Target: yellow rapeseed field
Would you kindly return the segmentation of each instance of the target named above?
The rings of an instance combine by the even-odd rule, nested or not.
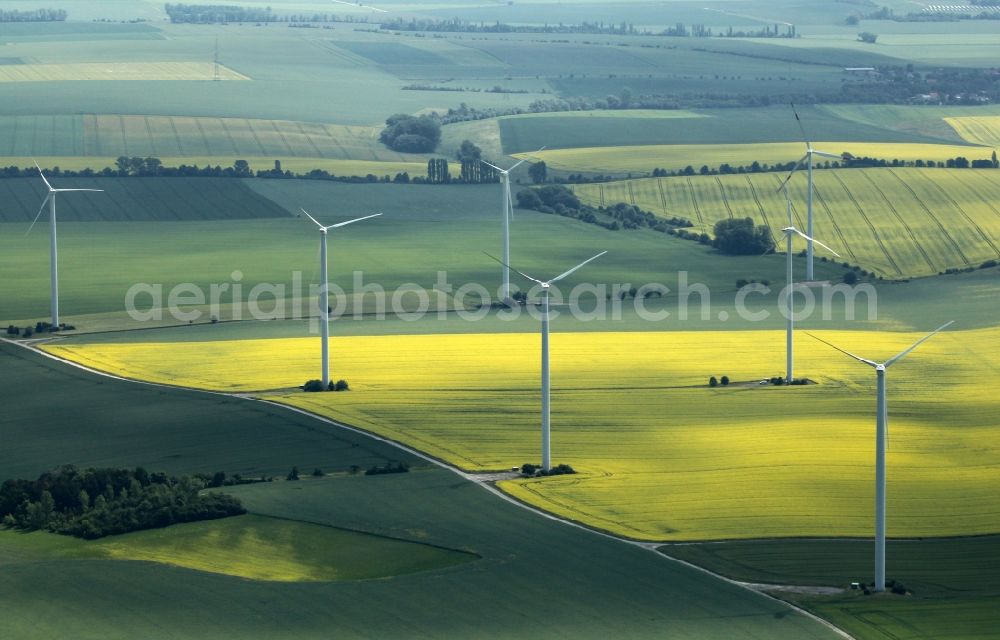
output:
[[[871,535],[874,446],[874,371],[798,333],[798,372],[819,384],[782,388],[758,385],[759,379],[782,373],[784,334],[779,331],[708,332],[558,333],[552,338],[553,462],[573,464],[578,475],[502,483],[507,492],[541,508],[617,533],[643,539],[676,540],[845,535]],[[318,338],[167,344],[100,344],[46,348],[59,356],[131,377],[230,391],[284,388],[265,397],[319,413],[406,443],[468,470],[502,469],[539,460],[539,340],[537,334],[484,334],[349,337],[332,340],[333,376],[350,381],[349,393],[308,394],[286,389],[318,374]],[[977,534],[1000,531],[1000,399],[990,391],[1000,370],[993,355],[1000,351],[1000,329],[944,332],[890,371],[889,536]],[[869,358],[888,358],[915,340],[918,334],[830,331],[819,335]],[[734,382],[727,388],[708,388],[707,379],[727,374]]]
[[[968,116],[964,117],[947,117],[943,119],[965,140],[972,143],[994,147],[1000,146],[1000,116]]]
[[[840,254],[840,258],[887,278],[933,275],[954,268],[977,267],[986,261],[1000,259],[1000,172],[990,169],[869,168],[816,171],[814,175],[815,203],[814,208],[815,236]],[[574,193],[585,203],[596,206],[627,202],[664,217],[680,216],[694,222],[691,231],[712,234],[716,222],[733,217],[749,217],[770,228],[777,242],[787,221],[784,195],[777,190],[785,174],[772,172],[736,175],[648,178],[573,186]],[[789,183],[795,226],[806,229],[807,178],[799,174]],[[817,255],[833,257],[820,248]]]

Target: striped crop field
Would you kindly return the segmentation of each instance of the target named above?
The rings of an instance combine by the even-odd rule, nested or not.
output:
[[[937,274],[948,269],[979,266],[983,261],[1000,258],[1000,171],[961,169],[877,168],[865,169],[824,170],[815,172],[814,230],[815,236],[841,254],[841,260],[862,266],[885,278],[902,278]],[[665,217],[680,216],[695,222],[695,231],[711,234],[715,222],[729,217],[749,217],[770,227],[775,238],[787,220],[784,198],[777,190],[785,173],[759,173],[738,175],[653,178],[573,186],[574,191],[586,203],[597,206],[626,201]],[[792,179],[790,189],[796,226],[805,230],[807,183],[804,175]]]
[[[810,536],[867,536],[871,534],[874,398],[873,372],[818,342],[800,337],[797,352],[798,371],[819,384],[795,387],[760,386],[756,381],[783,371],[783,331],[712,332],[557,333],[552,337],[553,395],[553,462],[573,464],[578,475],[503,483],[504,490],[534,505],[599,528],[642,539],[675,540]],[[228,391],[275,389],[264,397],[337,419],[402,442],[469,470],[496,470],[539,460],[538,335],[528,333],[344,337],[332,340],[333,376],[349,380],[350,393],[305,393],[287,390],[319,374],[317,338],[47,346],[46,351],[91,367],[133,378]],[[994,508],[1000,487],[1000,400],[980,389],[997,374],[992,355],[1000,348],[1000,328],[945,333],[926,344],[891,372],[892,446],[889,453],[890,536],[940,536],[1000,532],[1000,511]],[[917,339],[917,333],[826,331],[821,337],[871,358],[889,357]],[[714,390],[705,383],[712,376],[728,375],[734,383]]]
[[[735,166],[748,166],[756,161],[762,164],[786,163],[795,161],[803,155],[805,148],[802,142],[777,142],[775,143],[655,145],[596,147],[546,150],[532,154],[518,153],[516,157],[542,159],[551,168],[564,171],[621,174],[626,172],[649,174],[655,168],[681,170],[688,166],[698,169],[704,164],[713,169],[725,163]],[[960,155],[969,159],[989,159],[993,149],[980,146],[916,143],[884,143],[827,141],[814,143],[815,148],[837,154],[847,151],[858,157],[872,157],[910,161],[921,160],[945,161]]]
[[[337,125],[291,121],[232,118],[127,115],[26,115],[0,117],[0,157],[89,156],[114,158],[120,155],[167,158],[225,158],[228,166],[237,158],[259,157],[272,159],[303,158],[426,163],[426,156],[394,152],[378,142],[379,127]]]
[[[100,81],[114,80],[121,81],[170,81],[213,80],[215,68],[213,63],[207,62],[109,62],[94,63],[23,64],[13,65],[0,65],[0,83],[27,82]],[[250,78],[227,67],[219,64],[219,79],[225,81],[250,80]]]
[[[993,147],[1000,147],[1000,116],[965,116],[963,117],[948,117],[944,119],[955,131],[963,139],[971,143]]]

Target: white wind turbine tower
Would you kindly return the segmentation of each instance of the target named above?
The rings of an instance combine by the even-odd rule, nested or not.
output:
[[[847,159],[848,154],[834,154],[814,149],[796,110],[792,104],[793,112],[806,146],[806,153],[795,165],[786,178],[782,186],[788,182],[791,178],[805,163],[807,170],[807,224],[806,235],[813,236],[813,198],[814,194],[813,177],[814,155],[841,160]],[[814,281],[813,240],[809,239],[807,245],[806,281]]]
[[[502,226],[503,231],[502,262],[503,266],[501,296],[503,302],[507,303],[510,298],[510,278],[509,274],[510,250],[510,223],[513,217],[513,207],[510,186],[510,172],[528,160],[524,158],[506,170],[480,159],[481,163],[491,167],[499,173],[502,187],[503,201]],[[545,150],[544,146],[537,151]]]
[[[321,238],[320,247],[320,268],[323,282],[320,292],[320,299],[322,378],[324,389],[328,387],[330,382],[329,367],[329,301],[327,257],[327,230],[345,226],[363,220],[383,215],[379,213],[334,224],[325,226],[320,223],[304,209],[300,209],[319,229]]]
[[[536,283],[542,287],[543,311],[541,323],[541,366],[542,452],[542,468],[547,471],[551,469],[550,424],[550,382],[549,359],[549,291],[552,284],[570,275],[585,265],[607,253],[606,250],[590,258],[561,274],[547,281],[542,281],[532,277],[504,263],[505,266],[531,281]],[[500,262],[497,258],[486,254],[491,258]]]
[[[891,365],[900,360],[929,338],[951,325],[955,321],[949,321],[901,352],[884,362],[880,363],[857,356],[811,334],[807,334],[852,358],[875,369],[877,377],[876,464],[875,508],[876,515],[875,538],[875,591],[880,592],[885,591],[886,499],[886,453],[888,437],[888,417],[885,372]]]
[[[52,325],[55,329],[59,327],[58,284],[58,261],[57,238],[56,203],[56,194],[66,192],[104,192],[100,189],[68,188],[56,189],[49,183],[39,165],[35,162],[36,167],[48,190],[47,195],[33,221],[25,235],[28,235],[39,218],[47,202],[50,206],[50,262],[51,292],[51,305]]]
[[[793,296],[794,290],[793,267],[793,253],[792,246],[793,236],[797,235],[810,242],[814,242],[829,251],[836,257],[841,257],[836,252],[826,245],[802,232],[793,225],[791,201],[788,196],[786,181],[782,186],[787,208],[788,226],[782,229],[786,242],[786,279],[788,290],[786,305],[786,383],[791,384],[794,378],[793,339]]]

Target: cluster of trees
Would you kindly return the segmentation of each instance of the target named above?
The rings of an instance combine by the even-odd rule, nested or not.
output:
[[[789,24],[782,30],[776,23],[772,29],[769,25],[759,30],[734,30],[732,26],[725,31],[713,33],[712,29],[702,24],[694,24],[690,28],[682,23],[657,31],[637,27],[633,24],[623,21],[619,23],[592,22],[584,21],[578,24],[512,25],[497,21],[490,23],[483,22],[473,23],[455,18],[442,20],[428,19],[407,19],[397,18],[380,23],[380,29],[391,31],[451,33],[535,33],[558,34],[587,34],[629,36],[711,37],[757,37],[762,38],[785,37],[797,37],[794,26]]]
[[[499,175],[496,170],[482,162],[482,149],[468,140],[464,140],[456,151],[456,157],[461,164],[460,181],[467,183],[490,183],[498,181]]]
[[[70,465],[43,474],[36,480],[6,480],[0,488],[0,517],[5,526],[28,530],[46,530],[88,539],[92,539],[139,530],[164,527],[176,523],[220,518],[246,513],[240,502],[236,497],[216,493],[199,494],[206,484],[202,479],[190,476],[175,478],[162,473],[149,473],[140,467],[135,469],[91,468],[82,470]]]
[[[709,386],[713,388],[720,386],[728,386],[730,382],[730,378],[726,375],[722,375],[720,380],[714,376],[711,376],[709,380]]]
[[[567,464],[560,464],[551,468],[547,471],[538,465],[527,463],[521,466],[521,474],[525,477],[531,477],[550,476],[574,474],[577,473],[572,466]]]
[[[271,22],[279,20],[269,7],[263,8],[244,7],[229,5],[202,5],[174,4],[166,3],[165,10],[172,23],[187,23],[204,24],[238,22]]]
[[[302,385],[301,389],[306,392],[312,392],[335,391],[333,392],[350,391],[348,381],[341,379],[335,382],[331,380],[327,385],[323,384],[322,380],[316,379],[311,379]]]
[[[810,384],[808,378],[793,378],[791,382],[787,382],[784,376],[776,376],[768,379],[768,381],[771,385],[778,386],[782,386],[786,384],[797,386]]]
[[[880,66],[857,82],[843,83],[838,95],[820,96],[822,101],[834,102],[885,103],[903,104],[932,102],[936,103],[977,105],[1000,100],[1000,78],[993,69],[961,68],[939,68],[920,72],[911,65],[888,65]]]
[[[59,331],[64,331],[75,330],[75,326],[64,323],[60,323],[57,327],[48,322],[42,321],[38,321],[34,326],[18,327],[12,324],[7,327],[6,334],[13,337],[23,336],[25,338],[30,338],[33,334],[52,333]]]
[[[666,233],[674,232],[676,229],[693,226],[692,222],[683,218],[675,217],[664,219],[633,205],[626,203],[618,203],[604,207],[594,207],[582,203],[573,191],[564,186],[556,184],[521,190],[517,195],[518,207],[572,218],[588,223],[597,225],[610,230],[647,228]]]
[[[449,86],[418,84],[409,84],[400,88],[403,90],[426,91],[455,92],[477,92],[503,94],[524,94],[531,92],[526,89],[514,89],[503,87],[498,85],[488,88]]]
[[[404,462],[399,462],[395,464],[388,463],[384,465],[375,465],[366,470],[364,474],[369,476],[374,475],[379,475],[399,473],[405,473],[409,472],[409,465]]]
[[[714,238],[711,245],[721,252],[728,255],[761,255],[773,252],[775,245],[769,229],[764,225],[756,226],[750,217],[719,220],[714,227]]]
[[[428,115],[414,116],[406,114],[396,114],[386,120],[386,126],[380,134],[380,141],[391,149],[402,152],[425,153],[434,151],[440,142],[441,132],[441,124],[438,118]]]
[[[8,10],[0,9],[0,23],[23,22],[44,22],[65,21],[67,17],[67,11],[60,9],[38,8],[40,9],[18,10]]]

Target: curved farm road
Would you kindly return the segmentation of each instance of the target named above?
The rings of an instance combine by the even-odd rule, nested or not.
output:
[[[40,350],[31,345],[3,338],[3,342],[20,347],[40,356],[101,377],[158,388],[179,389],[217,396],[222,396],[272,405],[286,411],[298,413],[338,429],[344,429],[391,446],[453,473],[487,491],[504,502],[552,522],[626,545],[654,554],[661,560],[683,566],[721,582],[752,592],[812,620],[826,629],[828,636],[852,639],[853,637],[827,621],[797,606],[777,597],[775,593],[787,592],[830,593],[829,587],[808,587],[741,582],[712,572],[699,566],[673,557],[663,551],[662,543],[631,540],[594,529],[577,522],[558,517],[515,499],[496,487],[494,483],[516,476],[516,472],[492,473],[469,473],[403,444],[307,411],[294,407],[256,398],[247,394],[233,394],[201,390],[130,379],[87,367]]]

